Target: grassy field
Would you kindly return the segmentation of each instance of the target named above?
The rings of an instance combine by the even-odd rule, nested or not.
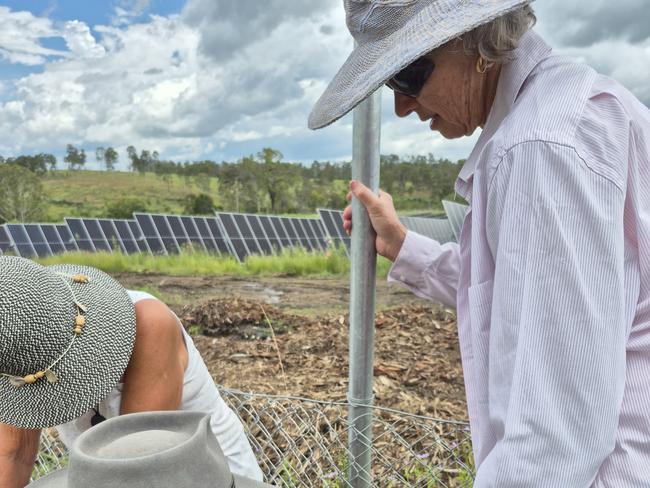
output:
[[[199,179],[191,178],[186,179],[177,175],[171,175],[165,179],[152,173],[139,174],[122,172],[85,171],[57,171],[48,173],[43,180],[44,189],[49,201],[46,220],[55,222],[60,221],[66,216],[105,217],[106,208],[117,201],[134,198],[141,201],[146,205],[147,211],[158,213],[183,213],[185,197],[192,194],[207,193],[217,202],[218,186],[217,179],[203,177]]]
[[[275,256],[249,256],[244,263],[239,263],[232,257],[219,257],[203,253],[188,253],[166,256],[154,256],[143,254],[126,255],[119,253],[68,253],[37,260],[40,264],[48,265],[68,263],[94,267],[110,273],[132,272],[137,273],[159,273],[177,276],[196,275],[271,276],[275,275],[298,276],[347,276],[349,272],[349,260],[342,250],[334,250],[323,253],[314,253],[301,250],[291,250]],[[390,268],[390,261],[378,256],[377,267],[377,275],[385,278]]]
[[[107,208],[119,201],[127,199],[135,199],[143,203],[147,212],[155,213],[184,214],[185,201],[188,196],[202,193],[210,195],[214,203],[225,208],[229,207],[228,202],[221,201],[218,178],[204,176],[193,178],[186,178],[176,175],[171,175],[164,177],[151,173],[138,174],[134,173],[81,170],[77,171],[56,171],[47,173],[43,178],[44,191],[48,201],[43,222],[60,222],[65,217],[107,217]],[[421,210],[410,210],[399,213],[402,215],[445,215],[440,203]],[[291,215],[297,217],[315,217],[316,213]],[[409,194],[409,198],[420,197]]]

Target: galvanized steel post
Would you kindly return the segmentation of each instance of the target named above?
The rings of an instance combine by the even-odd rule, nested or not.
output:
[[[351,245],[350,291],[349,386],[348,396],[349,406],[349,483],[353,488],[369,488],[372,482],[371,469],[372,426],[373,376],[374,328],[376,269],[375,234],[371,226],[367,212],[361,202],[352,199],[353,227]],[[352,178],[363,183],[376,193],[379,185],[380,135],[381,113],[381,89],[359,105],[355,110],[353,116],[353,147]]]

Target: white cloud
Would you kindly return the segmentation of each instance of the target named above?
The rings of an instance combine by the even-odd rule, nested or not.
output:
[[[0,58],[12,63],[24,64],[32,66],[44,64],[49,56],[65,56],[66,52],[43,47],[39,41],[43,38],[55,37],[60,34],[49,19],[36,17],[27,11],[13,12],[7,7],[0,6],[0,24],[2,28],[0,32]]]
[[[76,20],[66,22],[62,35],[65,40],[71,56],[75,58],[94,58],[103,56],[105,52],[104,48],[96,43],[95,39],[92,35],[88,26],[84,23]]]
[[[150,0],[119,0],[115,6],[112,21],[113,25],[122,26],[130,24],[133,20],[143,14],[143,13],[150,5]]]
[[[43,71],[26,76],[3,89],[4,100],[0,107],[0,154],[39,152],[47,148],[62,148],[69,142],[85,146],[88,152],[109,144],[123,152],[131,144],[140,149],[158,150],[163,158],[228,160],[270,145],[300,160],[349,158],[351,151],[351,120],[349,116],[322,131],[308,131],[305,123],[311,108],[353,47],[340,0],[268,0],[262,9],[258,0],[189,0],[181,14],[167,17],[152,15],[136,24],[134,20],[156,5],[147,0],[123,0],[117,3],[113,25],[89,26],[75,18],[58,24],[46,18],[0,6],[0,59],[27,65],[42,65]],[[576,8],[576,3],[547,0],[535,3],[539,16],[538,29],[559,52],[576,56],[623,83],[648,104],[650,100],[650,46],[646,26],[639,18],[626,14],[628,7],[637,7],[642,0],[621,0],[616,10],[603,0],[596,0],[588,11]],[[390,91],[384,90],[383,100],[382,153],[427,154],[454,159],[466,158],[478,136],[447,142],[414,117],[403,120],[392,114]],[[42,39],[61,36],[66,42],[66,50],[45,49]],[[607,17],[621,27],[607,29]]]

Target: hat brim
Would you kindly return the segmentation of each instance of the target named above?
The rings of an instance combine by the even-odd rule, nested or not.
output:
[[[479,0],[447,12],[441,12],[440,5],[446,2],[436,2],[422,9],[400,29],[383,38],[361,44],[355,48],[314,106],[308,120],[309,129],[318,129],[329,125],[345,115],[378,89],[389,79],[418,58],[453,39],[471,30],[530,2],[532,0],[507,0],[499,2],[492,0]]]
[[[78,301],[87,308],[83,330],[69,350],[53,369],[58,377],[58,382],[50,383],[44,380],[18,388],[11,386],[8,381],[0,381],[0,421],[21,428],[36,429],[60,425],[79,417],[103,400],[117,384],[126,369],[131,356],[135,340],[135,314],[133,302],[124,288],[115,280],[105,273],[94,268],[74,265],[55,265],[47,267],[50,271],[69,275],[82,274],[89,276],[89,283],[75,283],[70,279],[69,283]],[[70,307],[70,330],[71,338],[76,308],[71,300]]]
[[[62,469],[46,476],[30,484],[29,487],[40,488],[67,488],[67,469]],[[271,485],[235,474],[233,474],[234,480],[234,488],[275,488]]]
[[[234,483],[234,488],[275,488],[271,485],[267,484],[263,482],[258,481],[233,473]]]
[[[45,476],[33,482],[28,485],[29,488],[67,488],[67,469],[61,469]]]

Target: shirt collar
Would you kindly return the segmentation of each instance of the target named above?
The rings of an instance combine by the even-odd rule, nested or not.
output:
[[[471,197],[471,186],[470,181],[474,173],[478,157],[485,145],[495,133],[501,123],[511,110],[524,83],[535,67],[544,59],[550,55],[551,49],[538,34],[531,30],[524,34],[520,40],[519,45],[515,50],[513,60],[502,67],[494,100],[485,125],[479,138],[469,157],[461,169],[456,185],[456,192],[469,201]]]

